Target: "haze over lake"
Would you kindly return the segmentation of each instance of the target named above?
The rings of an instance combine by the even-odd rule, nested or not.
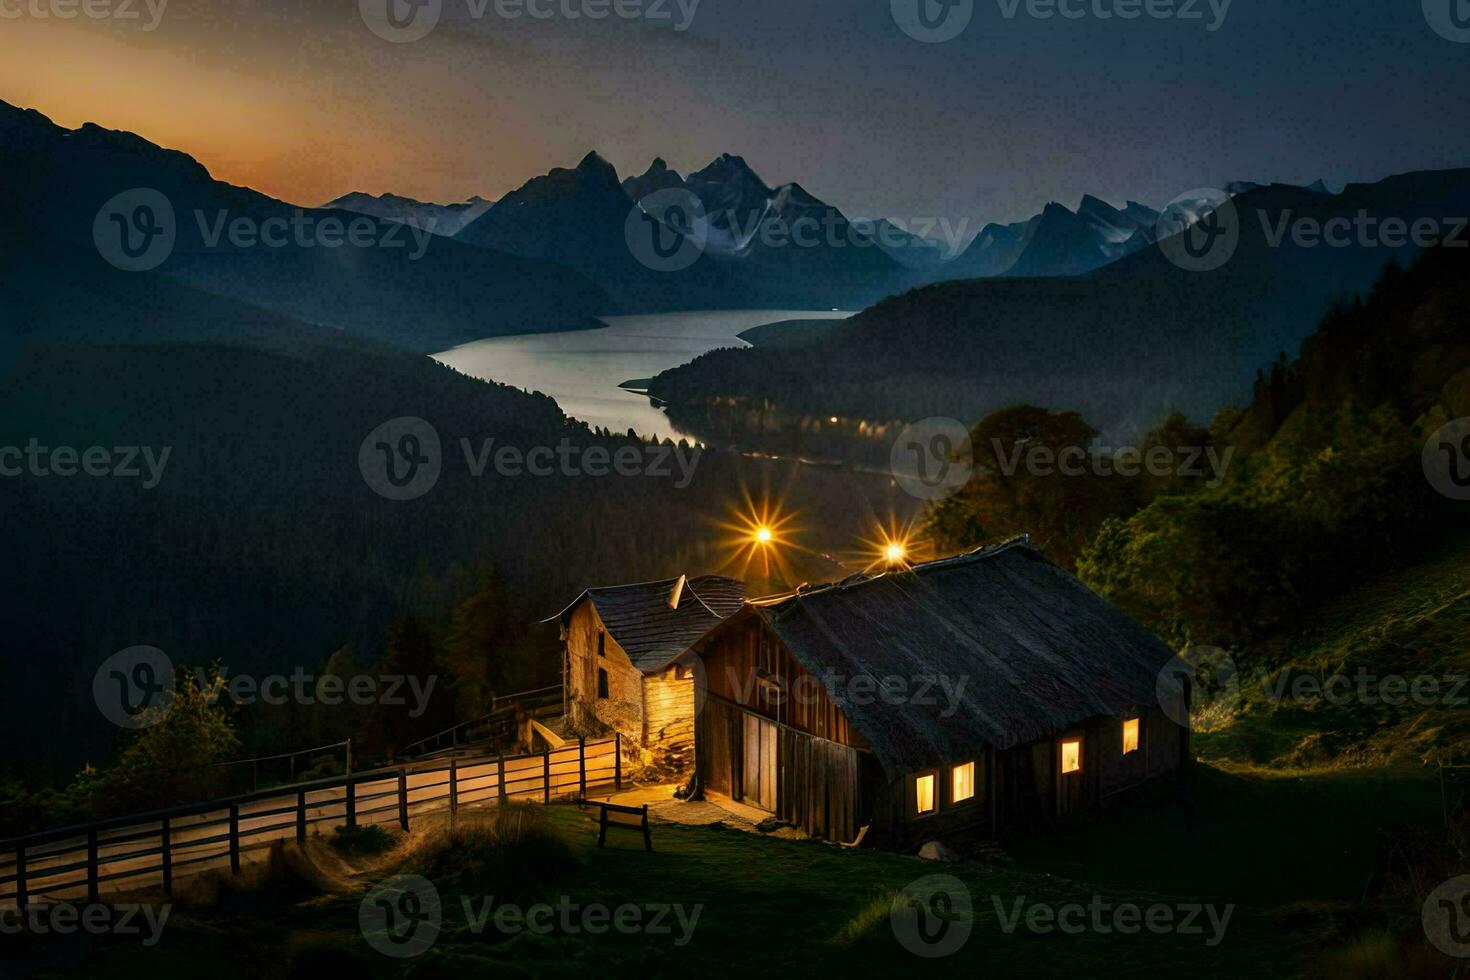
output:
[[[466,374],[551,396],[568,416],[617,432],[632,429],[643,436],[685,437],[645,395],[618,387],[624,382],[647,379],[714,349],[751,346],[737,336],[752,327],[786,320],[847,318],[852,313],[779,310],[743,310],[688,312],[601,318],[608,325],[605,329],[506,336],[477,341],[434,355],[435,359]]]

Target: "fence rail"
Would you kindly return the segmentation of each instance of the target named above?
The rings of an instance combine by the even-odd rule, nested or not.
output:
[[[563,686],[559,684],[539,689],[507,695],[491,697],[491,712],[405,746],[396,752],[398,758],[420,757],[452,750],[460,745],[485,739],[507,739],[515,737],[517,718],[523,713],[535,715],[542,710],[561,706],[563,699]]]
[[[406,831],[415,815],[507,800],[550,802],[555,798],[585,798],[589,789],[622,788],[621,737],[616,735],[535,754],[457,757],[396,766],[37,833],[0,842],[0,907],[26,907],[29,903],[84,898],[95,903],[103,893],[160,886],[170,892],[179,876],[226,868],[237,874],[248,856],[284,840],[304,841],[310,831],[391,823]]]
[[[653,851],[648,805],[644,803],[640,808],[603,802],[594,802],[593,805],[599,808],[599,828],[598,847],[605,847],[608,828],[619,828],[640,831],[643,837],[646,851]],[[631,823],[609,819],[615,815],[633,816],[638,818],[638,823]]]

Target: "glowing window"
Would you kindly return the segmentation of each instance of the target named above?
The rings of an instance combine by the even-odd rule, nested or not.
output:
[[[973,761],[959,765],[952,768],[952,802],[959,803],[974,797],[975,793],[975,766]]]
[[[936,777],[932,773],[916,777],[915,788],[916,811],[918,815],[932,814],[937,811],[936,792]]]
[[[1136,718],[1123,721],[1122,740],[1122,751],[1124,755],[1138,750],[1139,744],[1140,720]]]
[[[1061,742],[1061,752],[1062,774],[1068,774],[1081,771],[1081,739],[1071,739]]]

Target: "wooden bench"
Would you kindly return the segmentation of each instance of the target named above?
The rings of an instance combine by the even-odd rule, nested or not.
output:
[[[599,827],[598,846],[604,847],[609,827],[640,830],[644,838],[645,850],[649,852],[653,851],[648,810],[648,806],[634,807],[596,801],[586,801],[587,805],[599,807]],[[638,823],[609,820],[609,814],[639,817]]]

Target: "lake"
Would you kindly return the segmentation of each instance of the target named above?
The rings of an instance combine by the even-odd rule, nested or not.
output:
[[[737,335],[756,325],[799,319],[844,319],[852,313],[776,310],[687,312],[603,318],[605,329],[506,336],[476,341],[433,356],[464,374],[550,395],[568,416],[620,433],[631,428],[643,436],[685,437],[645,395],[618,387],[624,382],[647,379],[717,348],[750,346]]]

